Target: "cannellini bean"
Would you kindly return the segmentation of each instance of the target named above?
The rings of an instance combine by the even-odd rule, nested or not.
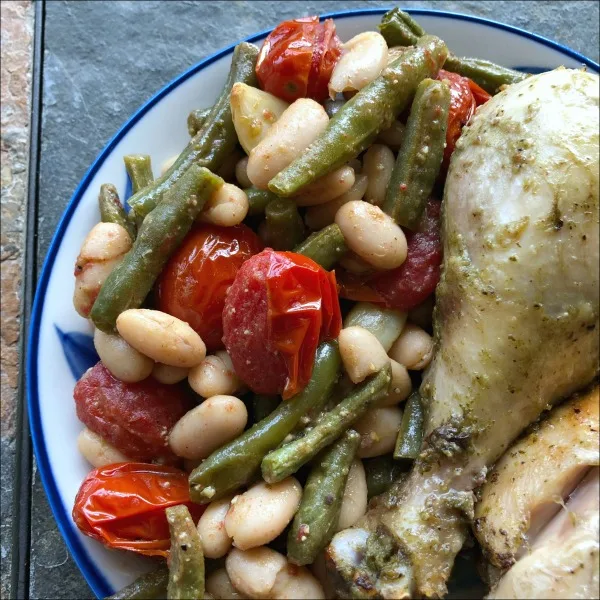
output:
[[[101,222],[95,225],[88,234],[83,243],[75,265],[75,288],[73,298],[73,303],[76,310],[82,317],[87,318],[102,285],[115,266],[119,264],[132,245],[131,239],[125,228],[118,224]]]
[[[246,596],[242,595],[233,585],[225,568],[222,568],[215,571],[206,579],[205,586],[206,592],[209,593],[217,600],[239,600],[246,598]],[[204,597],[206,600],[206,593]]]
[[[352,464],[348,476],[344,492],[340,514],[336,531],[340,531],[353,526],[367,511],[367,487],[365,470],[361,460],[355,459]]]
[[[228,534],[225,527],[225,517],[230,507],[230,503],[233,496],[228,496],[210,503],[206,508],[199,520],[197,526],[198,531],[201,541],[204,554],[207,558],[215,559],[225,556],[229,550],[232,544],[232,539]]]
[[[410,370],[421,370],[428,366],[431,361],[433,354],[433,339],[426,331],[414,324],[408,323],[390,350],[389,354],[391,358],[403,365]]]
[[[160,363],[155,363],[152,372],[152,376],[161,383],[170,385],[178,383],[187,377],[189,372],[189,368],[176,367]]]
[[[373,267],[353,252],[349,251],[337,262],[348,272],[357,275],[365,275],[374,271]]]
[[[406,238],[402,230],[391,217],[386,214],[378,207],[363,201],[352,201],[343,205],[336,214],[335,221],[342,231],[348,247],[366,261],[377,269],[392,269],[398,267],[405,261],[407,253],[407,245]]]
[[[302,493],[302,489],[296,478],[289,477],[275,484],[269,484],[261,482],[253,486],[244,493],[234,498],[225,519],[225,527],[228,535],[233,538],[233,542],[236,547],[245,550],[267,544],[281,534],[298,510]]]
[[[397,407],[377,407],[366,412],[353,426],[356,431],[361,434],[361,443],[356,456],[364,458],[379,456],[393,451],[400,426],[402,418],[402,410]]]
[[[412,381],[405,366],[392,359],[391,361],[391,375],[392,379],[390,384],[389,393],[378,404],[379,407],[388,407],[396,405],[408,398],[412,390]]]
[[[127,343],[121,336],[107,334],[96,328],[94,335],[94,346],[103,364],[112,374],[116,378],[124,382],[131,383],[142,381],[148,377],[152,372],[154,364],[153,360],[141,353]]]
[[[392,150],[397,152],[400,148],[404,139],[405,125],[400,121],[396,119],[388,129],[382,131],[377,137],[377,141],[387,146]]]
[[[214,192],[203,210],[200,214],[200,221],[207,222],[216,225],[227,227],[237,225],[242,222],[248,213],[249,205],[248,199],[245,192],[238,187],[230,183],[224,183],[221,187]]]
[[[294,202],[300,207],[321,205],[329,202],[337,198],[351,189],[355,182],[355,175],[354,171],[351,167],[346,165],[334,171],[323,176],[310,185],[305,187],[299,195],[293,197]]]
[[[313,230],[319,230],[333,223],[337,212],[339,208],[348,202],[355,200],[361,200],[366,192],[368,181],[366,175],[356,175],[354,184],[347,192],[325,204],[309,207],[306,212],[305,221],[308,227]]]
[[[358,326],[351,326],[341,330],[338,338],[339,348],[345,370],[353,383],[359,383],[372,374],[377,372],[387,364],[390,360],[378,339],[366,329]]]
[[[243,402],[234,396],[218,395],[207,399],[198,406],[188,412],[175,424],[169,436],[170,447],[177,456],[190,459],[205,458],[216,449],[239,435],[244,429],[248,418],[246,406]]]
[[[102,467],[111,464],[122,462],[129,462],[132,460],[127,457],[101,437],[87,428],[85,428],[80,433],[77,439],[77,445],[80,452],[87,461],[95,468]]]
[[[300,98],[290,105],[270,129],[265,137],[250,153],[247,168],[247,175],[253,185],[260,189],[267,189],[268,182],[295,159],[320,135],[327,125],[329,119],[325,110],[320,104],[313,100],[305,98]]]
[[[378,77],[387,64],[388,56],[388,46],[382,35],[376,32],[368,31],[356,35],[342,46],[342,55],[333,70],[328,86],[330,97],[334,99],[336,94],[340,92],[360,90]]]
[[[393,153],[387,146],[380,144],[373,144],[367,151],[363,158],[363,173],[368,177],[368,184],[365,196],[365,200],[377,206],[381,206],[384,202],[386,193],[395,163],[395,158]]]
[[[180,156],[178,155],[174,155],[162,163],[161,170],[160,172],[162,177],[174,164],[178,158]]]
[[[238,183],[243,189],[248,188],[252,186],[252,183],[249,179],[247,173],[248,157],[244,156],[236,165],[235,170],[235,176]]]
[[[241,382],[235,373],[231,360],[226,352],[220,352],[214,355],[207,356],[201,364],[189,370],[188,381],[194,391],[205,398],[217,395],[229,395],[234,393],[241,387]]]
[[[318,600],[325,599],[325,594],[321,585],[312,573],[305,567],[301,567],[288,563],[277,575],[273,586],[270,593],[270,598],[278,600],[286,600],[305,599]]]
[[[177,367],[190,368],[199,364],[204,360],[206,353],[206,347],[199,335],[185,322],[164,312],[147,309],[128,309],[117,316],[116,325],[119,334],[135,349],[158,362]]]
[[[225,562],[227,573],[234,587],[243,594],[251,598],[269,598],[278,574],[287,564],[286,558],[281,554],[267,547],[259,547],[244,551],[234,547],[228,555]]]

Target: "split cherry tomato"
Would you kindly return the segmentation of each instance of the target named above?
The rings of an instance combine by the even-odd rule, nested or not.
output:
[[[150,556],[167,556],[170,546],[169,528],[165,513],[166,508],[181,504],[187,506],[196,523],[205,508],[190,501],[188,477],[186,473],[172,467],[139,463],[119,463],[92,470],[82,483],[76,497],[72,515],[77,527],[85,534],[112,548],[131,551]]]
[[[256,73],[262,89],[290,103],[299,98],[308,97],[320,102],[328,97],[328,85],[333,69],[341,54],[341,43],[335,32],[335,25],[330,18],[320,24],[318,16],[310,16],[280,23],[269,35],[262,46],[256,65]]]
[[[187,322],[201,337],[210,352],[223,348],[222,338],[223,334],[222,313],[227,290],[232,283],[239,269],[244,262],[262,249],[262,243],[256,234],[246,226],[222,227],[206,224],[201,224],[194,226],[178,250],[171,258],[162,273],[157,286],[157,303],[159,309]]]
[[[341,328],[341,316],[334,272],[326,271],[309,258],[292,252],[277,252],[268,248],[244,263],[228,293],[223,313],[224,341],[238,376],[256,393],[281,394],[287,399],[305,387],[311,376],[317,346],[320,341],[337,337]]]

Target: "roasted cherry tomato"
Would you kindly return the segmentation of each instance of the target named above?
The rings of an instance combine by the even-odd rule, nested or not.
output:
[[[81,485],[75,500],[72,517],[81,532],[112,548],[127,550],[150,556],[167,556],[170,546],[169,528],[165,513],[166,508],[181,504],[187,506],[196,523],[205,508],[190,501],[188,477],[186,473],[172,467],[130,462],[106,466],[91,471]]]
[[[206,224],[199,224],[194,227],[178,250],[171,258],[162,273],[157,286],[157,302],[159,309],[185,321],[199,334],[210,351],[223,348],[222,338],[223,334],[222,313],[227,290],[232,283],[239,269],[244,262],[262,249],[262,243],[256,234],[246,226],[222,227]]]
[[[290,252],[278,252],[268,248],[243,264],[228,292],[223,313],[224,341],[238,376],[255,392],[267,394],[282,394],[286,399],[300,391],[310,381],[317,344],[322,340],[337,337],[341,327],[341,317],[334,273],[326,271],[309,258]]]
[[[328,95],[328,85],[333,69],[341,54],[341,43],[335,32],[335,26],[332,20],[328,19],[321,23],[316,15],[280,23],[269,35],[262,46],[256,65],[256,73],[262,89],[290,103],[299,98],[307,97],[322,102]]]
[[[447,168],[457,140],[460,136],[462,129],[469,121],[473,115],[477,106],[486,102],[492,97],[489,94],[470,79],[457,74],[440,69],[437,78],[446,82],[450,88],[450,95],[451,99],[450,106],[446,139],[446,145],[443,164]]]

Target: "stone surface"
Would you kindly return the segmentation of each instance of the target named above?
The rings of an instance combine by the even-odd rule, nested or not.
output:
[[[76,186],[95,157],[128,116],[163,85],[204,56],[255,32],[275,25],[284,18],[354,8],[392,5],[392,0],[370,2],[306,1],[220,2],[48,2],[46,8],[43,133],[42,146],[38,268],[40,268],[59,218]],[[446,2],[403,2],[402,6],[436,8],[482,16],[518,26],[556,40],[598,60],[598,2],[450,1]],[[40,480],[36,477],[33,491],[32,524],[31,598],[87,598],[90,592],[64,547],[48,509]]]
[[[18,379],[19,343],[20,333],[21,275],[24,241],[24,225],[26,204],[29,115],[30,111],[31,67],[33,11],[30,1],[23,0],[2,4],[1,19],[1,108],[0,163],[1,167],[0,264],[1,291],[0,326],[0,440],[1,464],[0,485],[1,523],[0,527],[1,549],[0,597],[8,598],[11,572],[10,557],[16,402]]]

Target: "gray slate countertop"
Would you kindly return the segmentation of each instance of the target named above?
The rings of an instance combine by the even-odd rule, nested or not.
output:
[[[40,179],[37,268],[39,272],[58,221],[74,190],[91,163],[124,121],[154,93],[178,74],[210,53],[288,18],[339,10],[392,5],[393,1],[247,1],[233,0],[224,2],[173,1],[169,2],[119,1],[75,2],[53,1],[46,4],[42,137]],[[440,9],[476,15],[508,23],[558,41],[598,61],[598,2],[514,1],[424,2],[401,2],[402,6]],[[30,592],[31,598],[91,598],[91,593],[62,540],[48,506],[39,476],[34,470],[31,543]],[[65,448],[65,452],[78,450]]]

